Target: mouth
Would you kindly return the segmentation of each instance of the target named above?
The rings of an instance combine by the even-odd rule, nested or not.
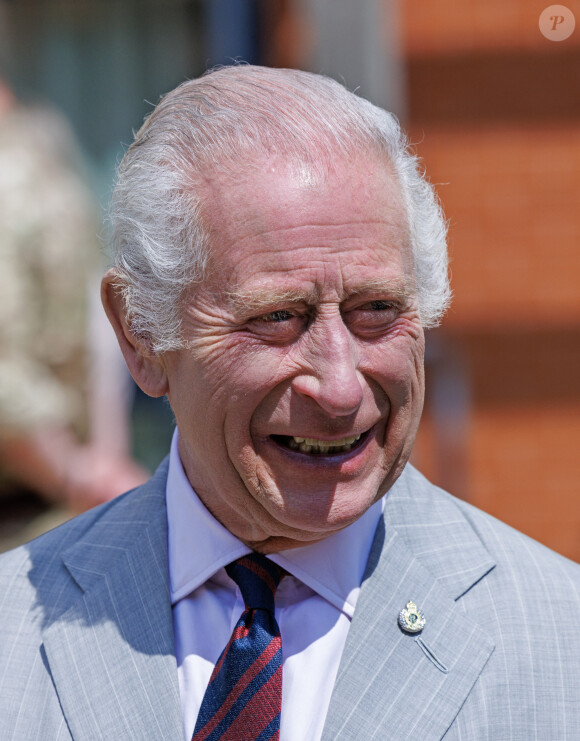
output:
[[[368,436],[368,431],[366,432],[334,440],[326,440],[315,438],[279,435],[271,435],[271,439],[279,445],[287,449],[314,456],[327,456],[340,455],[353,450],[362,445],[364,440]]]

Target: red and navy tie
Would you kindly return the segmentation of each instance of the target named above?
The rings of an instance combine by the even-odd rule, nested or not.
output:
[[[279,739],[282,684],[282,653],[280,633],[274,614],[275,591],[285,571],[259,553],[251,553],[226,566],[227,574],[239,585],[245,605],[245,610],[238,621],[229,640],[214,669],[204,696],[191,741],[274,741]]]

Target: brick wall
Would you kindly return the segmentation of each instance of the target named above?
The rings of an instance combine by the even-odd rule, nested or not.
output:
[[[501,48],[513,50],[534,49],[543,53],[547,50],[561,54],[561,49],[550,49],[546,47],[545,40],[538,32],[538,20],[542,11],[553,3],[549,0],[452,0],[400,0],[403,38],[407,56],[445,54],[463,49],[470,54],[479,50],[487,51]],[[566,0],[562,4],[574,12],[578,23],[580,20],[580,2],[576,0]],[[575,34],[566,41],[566,45],[580,45],[580,40],[577,29]]]
[[[449,368],[441,370],[441,352],[430,356],[427,411],[414,458],[439,483],[572,558],[580,560],[580,346],[580,2],[566,3],[575,13],[579,25],[568,41],[548,42],[538,31],[538,17],[549,2],[490,0],[405,0],[402,7],[408,83],[408,128],[450,219],[450,254],[455,301],[443,328],[433,338],[459,369],[462,401],[448,423],[441,397],[455,377]]]

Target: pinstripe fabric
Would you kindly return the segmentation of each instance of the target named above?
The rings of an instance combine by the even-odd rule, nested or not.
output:
[[[487,515],[433,487],[408,465],[388,496],[384,519],[378,528],[340,667],[323,735],[324,741],[350,741],[357,739],[476,741],[576,741],[580,736],[580,567],[553,553]],[[155,739],[183,741],[168,585],[164,470],[163,466],[149,484],[77,519],[29,545],[0,557],[0,738],[7,741]],[[397,613],[412,598],[424,612],[428,623],[419,637],[402,633],[397,624]]]
[[[283,573],[281,568],[260,554],[251,553],[228,565],[226,571],[239,587],[245,604],[245,609],[234,629],[230,640],[216,663],[203,699],[191,741],[237,741],[244,740],[275,741],[279,739],[282,690],[282,646],[279,628],[274,615],[276,590]]]
[[[83,515],[27,545],[0,557],[0,737],[1,741],[58,740],[106,741],[144,738],[183,741],[167,572],[165,499],[164,490],[166,470],[164,465],[150,482],[137,491]]]
[[[432,486],[410,465],[388,495],[383,526],[377,534],[341,664],[322,740],[343,741],[350,739],[443,739],[447,741],[575,740],[580,738],[580,642],[577,627],[580,610],[580,567],[480,511]],[[394,616],[411,597],[423,609],[428,623],[418,638],[401,632]]]

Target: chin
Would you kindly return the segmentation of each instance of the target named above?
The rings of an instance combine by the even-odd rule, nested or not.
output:
[[[286,494],[278,493],[276,497],[277,501],[283,500],[280,509],[276,514],[272,508],[268,508],[271,514],[281,523],[291,529],[323,537],[346,527],[359,519],[378,498],[375,487],[365,496],[361,496],[361,487],[352,487],[353,482],[349,482],[351,491],[340,490],[345,488],[335,484],[330,490],[306,491],[293,491]]]

